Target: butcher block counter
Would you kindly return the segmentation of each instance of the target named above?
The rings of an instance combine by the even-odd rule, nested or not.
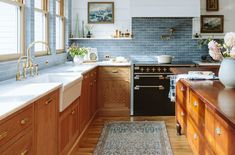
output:
[[[235,89],[225,89],[221,82],[218,80],[190,80],[182,79],[177,82],[176,89],[176,114],[177,132],[179,135],[184,134],[186,135],[189,143],[194,153],[194,154],[207,155],[235,155],[235,149],[234,145],[235,141]]]

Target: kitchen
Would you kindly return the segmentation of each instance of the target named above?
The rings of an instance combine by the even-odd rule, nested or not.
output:
[[[83,0],[1,0],[0,4],[1,8],[0,15],[0,136],[0,154],[8,155],[17,154],[46,154],[50,155],[63,154],[79,155],[88,154],[102,155],[111,154],[223,154],[231,155],[235,153],[232,145],[235,139],[234,98],[234,75],[233,70],[234,60],[226,57],[233,57],[234,35],[234,23],[235,3],[230,0],[179,0],[175,1],[145,0],[93,1]]]

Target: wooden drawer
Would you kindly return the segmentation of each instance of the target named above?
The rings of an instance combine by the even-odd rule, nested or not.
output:
[[[186,133],[187,125],[187,116],[185,111],[181,108],[180,104],[176,104],[176,116],[177,120],[180,125],[182,129],[184,135]]]
[[[33,145],[33,132],[31,129],[27,134],[23,136],[19,139],[4,152],[3,151],[2,155],[32,155],[34,154],[33,150],[34,152]]]
[[[213,152],[210,148],[206,143],[204,139],[197,128],[194,126],[193,122],[189,119],[188,118],[187,125],[187,136],[190,147],[191,145],[192,151],[193,151],[195,155],[211,155],[215,154]]]
[[[187,88],[183,83],[179,81],[176,86],[176,100],[177,104],[181,104],[186,110],[187,100]]]
[[[130,68],[128,67],[99,67],[99,77],[103,78],[108,77],[108,78],[111,77],[118,77],[116,78],[124,77],[128,77],[129,79],[130,75]]]
[[[227,124],[221,117],[216,114],[215,115],[215,130],[214,128],[215,134],[215,153],[219,155],[234,155],[235,153],[235,149],[234,145],[235,141],[235,135],[234,129]]]
[[[214,130],[215,129],[214,120],[214,111],[211,109],[206,105],[205,106],[205,127],[204,132],[205,130],[204,135],[206,140],[209,146],[213,149],[215,148]]]
[[[204,128],[204,124],[205,112],[205,103],[203,103],[191,90],[190,95],[190,99],[189,103],[187,107],[187,109],[196,126],[201,130],[205,129]]]
[[[0,125],[0,146],[4,144],[14,137],[19,133],[29,127],[31,127],[33,122],[34,118],[33,106],[29,106],[31,107],[28,107],[24,110],[20,112],[15,114],[13,117],[9,117],[9,119],[7,119],[2,123]]]

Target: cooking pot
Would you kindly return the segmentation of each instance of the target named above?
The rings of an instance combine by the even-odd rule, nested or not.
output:
[[[157,59],[159,64],[167,64],[171,63],[173,58],[174,58],[174,56],[168,55],[159,55],[161,56],[156,56]]]

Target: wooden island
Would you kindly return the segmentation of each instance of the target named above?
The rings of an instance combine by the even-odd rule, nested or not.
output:
[[[182,79],[177,82],[176,89],[176,114],[177,132],[179,135],[184,134],[186,135],[189,143],[194,153],[200,155],[235,155],[235,146],[234,148],[235,140],[235,89],[225,89],[219,80],[190,80]],[[177,71],[179,72],[183,70]]]

